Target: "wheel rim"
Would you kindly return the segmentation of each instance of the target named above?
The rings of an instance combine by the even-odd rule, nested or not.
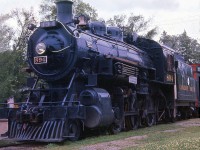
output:
[[[155,121],[155,115],[153,114],[148,114],[147,117],[147,126],[149,126],[149,127],[153,125]]]
[[[130,129],[134,129],[133,130],[138,128],[139,124],[139,120],[137,115],[133,115],[128,118],[129,120],[130,118]],[[132,97],[134,98],[131,99],[130,106],[129,107],[130,111],[136,112],[137,114],[138,109],[137,100],[136,99],[136,95]]]
[[[69,140],[74,141],[75,141],[79,140],[81,135],[81,131],[80,122],[77,120],[69,120],[66,124],[65,128],[66,130],[66,134]]]
[[[131,116],[130,118],[132,126],[132,129],[137,129],[139,124],[138,123],[138,117],[136,116]]]
[[[110,130],[111,134],[116,134],[120,132],[121,132],[122,128],[122,127],[121,123],[115,123],[112,125],[111,126]]]
[[[74,135],[75,136],[77,134],[78,130],[77,124],[75,123],[71,123],[69,127],[69,135]]]

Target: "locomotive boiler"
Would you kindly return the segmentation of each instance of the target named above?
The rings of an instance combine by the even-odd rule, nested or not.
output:
[[[142,38],[135,38],[131,33],[124,38],[122,30],[116,27],[107,27],[103,22],[89,22],[87,18],[83,15],[77,16],[74,20],[72,13],[72,2],[68,0],[60,0],[56,2],[57,8],[57,20],[51,21],[41,22],[39,27],[36,28],[28,41],[27,57],[30,69],[36,76],[29,78],[28,83],[32,83],[26,102],[18,110],[13,110],[9,117],[9,138],[13,138],[19,141],[32,141],[59,142],[66,139],[77,140],[89,130],[102,129],[114,134],[123,130],[130,130],[135,129],[139,126],[151,126],[160,121],[172,121],[180,113],[185,112],[189,115],[190,109],[195,102],[195,84],[193,78],[188,73],[184,77],[188,82],[180,83],[182,80],[182,69],[186,65],[180,56],[172,50],[153,41]],[[190,71],[190,66],[186,66]],[[179,82],[179,91],[177,91]],[[34,25],[29,28],[33,29]],[[186,99],[184,95],[188,96]]]

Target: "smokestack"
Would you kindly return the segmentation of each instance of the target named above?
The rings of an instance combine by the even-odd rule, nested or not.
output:
[[[56,0],[55,4],[56,2],[57,13],[57,17],[58,21],[62,22],[63,23],[68,23],[72,22],[72,6],[73,2],[70,0]]]

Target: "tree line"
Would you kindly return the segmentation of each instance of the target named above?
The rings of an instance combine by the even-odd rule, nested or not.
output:
[[[19,92],[26,84],[26,77],[29,75],[25,73],[24,68],[27,67],[26,59],[26,46],[28,38],[31,34],[31,31],[27,29],[29,24],[37,24],[41,21],[50,20],[54,20],[56,15],[56,7],[53,0],[43,0],[40,5],[40,17],[38,20],[35,13],[32,7],[30,10],[21,9],[17,9],[13,10],[8,14],[4,14],[0,15],[0,73],[0,102],[2,102],[10,96],[13,95],[15,96],[17,100],[21,98]],[[74,14],[78,15],[83,14],[90,17],[91,20],[100,20],[105,22],[109,26],[117,26],[123,29],[124,33],[130,33],[135,32],[140,36],[152,39],[152,38],[158,34],[158,27],[150,28],[151,23],[151,19],[147,19],[140,15],[135,15],[134,13],[130,13],[130,15],[118,14],[107,20],[98,17],[97,10],[89,4],[84,2],[81,0],[72,0],[74,3],[73,8]],[[159,42],[170,47],[184,55],[185,59],[190,63],[200,63],[200,45],[197,40],[192,38],[188,36],[186,31],[179,35],[169,35],[164,30],[161,36]],[[16,23],[16,27],[9,25],[11,21]]]

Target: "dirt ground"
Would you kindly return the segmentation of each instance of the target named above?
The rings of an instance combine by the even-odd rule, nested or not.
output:
[[[142,135],[144,136],[135,136],[119,140],[118,140],[107,142],[100,143],[92,145],[85,146],[80,148],[80,150],[119,150],[131,147],[133,147],[133,145],[137,146],[138,145],[138,141],[142,140],[149,137],[146,135]],[[172,130],[166,130],[162,132],[176,132],[183,129],[183,128],[188,127],[195,126],[199,126],[200,128],[200,118],[196,118],[198,119],[192,119],[183,121],[179,121],[175,123],[176,125],[180,126],[180,128]],[[31,145],[33,146],[28,145],[30,146],[24,146],[10,147],[0,148],[0,150],[28,150],[43,149],[44,147],[40,145],[41,146]],[[7,130],[7,122],[0,122],[0,134],[5,133]],[[0,140],[4,138],[0,137]]]
[[[200,118],[196,118],[196,119],[185,120],[183,121],[179,121],[174,124],[179,125],[183,127],[187,127],[198,126],[200,127]]]

